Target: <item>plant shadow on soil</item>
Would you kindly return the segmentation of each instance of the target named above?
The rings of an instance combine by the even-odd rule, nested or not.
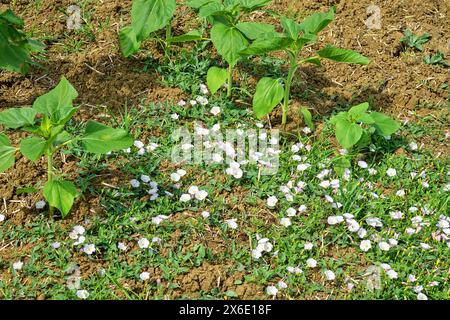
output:
[[[143,68],[144,62],[139,60],[128,60],[116,55],[106,55],[85,59],[78,57],[74,60],[68,58],[48,60],[43,62],[43,68],[34,68],[28,76],[5,74],[0,77],[0,109],[14,106],[31,105],[36,98],[54,87],[62,76],[66,77],[80,94],[74,104],[83,106],[94,107],[98,105],[106,106],[113,111],[131,105],[142,102],[146,103],[164,100],[178,101],[185,95],[180,89],[160,86],[157,82],[158,76],[155,72],[146,73],[137,71]]]

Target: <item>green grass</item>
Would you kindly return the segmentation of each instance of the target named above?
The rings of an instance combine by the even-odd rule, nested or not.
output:
[[[373,176],[353,162],[350,181],[346,181],[333,171],[325,179],[339,179],[340,185],[335,193],[318,185],[320,181],[316,176],[324,169],[332,169],[336,150],[328,138],[332,135],[328,125],[320,136],[282,135],[280,165],[278,175],[258,177],[258,168],[249,166],[240,180],[224,174],[225,165],[188,165],[167,167],[173,142],[169,135],[180,125],[191,127],[194,120],[200,120],[208,127],[220,121],[222,129],[241,127],[255,128],[255,121],[247,110],[234,107],[229,101],[212,99],[208,106],[180,107],[165,103],[152,105],[128,111],[129,125],[137,140],[151,132],[156,133],[143,141],[158,143],[156,151],[139,156],[134,146],[129,154],[120,152],[104,157],[89,157],[75,149],[73,156],[78,157],[80,166],[78,182],[85,194],[98,196],[103,213],[86,215],[84,221],[49,219],[46,212],[38,213],[27,225],[16,225],[7,219],[0,224],[1,247],[7,244],[19,249],[6,258],[0,257],[0,270],[5,276],[0,281],[0,297],[9,299],[45,297],[55,299],[77,298],[75,289],[67,289],[67,269],[75,263],[81,266],[81,289],[89,290],[89,299],[150,299],[198,297],[204,299],[240,296],[229,287],[213,285],[194,294],[184,292],[181,279],[193,270],[207,264],[221,266],[227,276],[239,275],[234,287],[252,284],[259,288],[259,296],[272,298],[264,293],[265,287],[283,280],[289,287],[280,291],[279,296],[284,298],[377,299],[416,299],[415,287],[421,285],[425,294],[431,299],[449,299],[448,271],[448,243],[431,238],[441,215],[448,216],[449,193],[442,190],[448,181],[448,159],[435,157],[427,150],[412,151],[400,156],[387,152],[390,144],[407,143],[399,139],[383,142],[375,152],[363,155],[370,167],[378,171]],[[131,188],[128,178],[124,178],[113,188],[104,185],[93,187],[94,180],[110,165],[115,165],[124,176],[138,179],[143,173],[158,183],[160,197],[155,201],[144,200],[148,188]],[[348,231],[345,224],[327,225],[327,217],[350,212],[362,227],[367,229],[366,239],[372,239],[372,248],[366,253],[359,249],[361,239],[355,233]],[[398,279],[390,279],[381,271],[381,289],[367,290],[365,274],[369,266],[387,263],[398,273]],[[86,227],[85,244],[95,244],[97,250],[91,257],[79,251],[84,245],[74,246],[68,235],[76,224]],[[299,136],[302,143],[311,145],[310,153],[303,149],[299,153],[312,167],[302,173],[296,170],[298,162],[292,159],[291,145],[297,142]],[[178,200],[192,183],[210,193],[206,200],[183,203]],[[292,180],[306,182],[305,191],[294,195],[292,203],[286,200],[278,188]],[[257,260],[252,258],[251,252],[256,246],[257,234],[270,239],[274,249]],[[303,204],[307,206],[307,212],[291,217],[292,225],[287,228],[279,224],[289,207],[297,208]],[[180,167],[188,171],[179,190],[175,189],[169,175]],[[418,234],[409,235],[404,231],[412,226],[411,218],[422,215],[425,224]],[[428,127],[426,122],[407,125],[401,135],[420,138],[420,126]],[[386,252],[379,249],[374,239],[388,240],[396,237],[398,244]],[[140,249],[136,243],[141,237],[161,239],[161,243],[151,243],[149,249]],[[371,228],[364,220],[369,217],[379,217],[383,223],[383,228]],[[272,195],[278,196],[279,201],[275,209],[266,208],[266,199]],[[209,114],[210,105],[221,105],[222,113],[215,118]],[[343,208],[335,209],[324,199],[325,195],[331,195]],[[327,268],[336,274],[336,280],[327,282],[322,274]],[[151,280],[141,281],[138,276],[146,270],[154,270]],[[225,219],[237,219],[238,228],[233,230],[226,226]],[[157,226],[150,219],[158,215],[170,216]],[[285,271],[288,266],[301,268],[304,273],[296,275]],[[403,220],[393,220],[389,213],[398,210],[403,213]],[[317,260],[317,268],[307,268],[306,261],[309,257]],[[13,271],[12,262],[24,261],[23,269]],[[397,169],[397,177],[387,177],[386,171],[390,168]],[[117,247],[118,242],[125,242],[129,249],[122,253]],[[204,209],[212,213],[208,219],[202,218],[200,214]],[[314,243],[312,251],[303,249],[306,242]],[[401,188],[407,193],[403,198],[395,195]],[[56,240],[62,244],[58,250],[51,246]],[[413,274],[417,280],[413,284],[406,279]],[[421,243],[430,244],[430,250],[421,249]],[[174,120],[169,116],[177,112],[181,118]],[[418,207],[418,212],[410,212],[409,207]],[[219,244],[218,248],[211,247],[212,240]],[[348,283],[355,285],[351,291],[347,289]],[[423,188],[423,181],[428,182],[429,188]],[[163,195],[165,191],[172,193],[172,197]],[[108,175],[100,180],[108,183]],[[429,210],[430,214],[423,214],[420,210]],[[411,177],[412,171],[419,175]]]
[[[260,176],[257,166],[246,166],[241,180],[225,174],[226,165],[192,165],[171,163],[172,133],[182,125],[192,130],[196,121],[209,128],[219,122],[222,130],[229,128],[257,129],[251,110],[238,106],[222,96],[209,97],[209,105],[190,107],[163,102],[140,106],[131,106],[109,117],[112,124],[131,130],[136,140],[160,145],[155,151],[139,155],[133,146],[130,153],[121,151],[107,156],[90,156],[76,148],[66,157],[78,160],[77,183],[84,195],[76,201],[79,205],[98,197],[98,208],[94,211],[70,216],[65,220],[49,217],[47,210],[30,210],[26,224],[14,222],[13,213],[0,209],[6,218],[0,225],[0,299],[77,299],[77,289],[67,287],[73,266],[80,265],[80,288],[89,291],[89,299],[147,299],[198,298],[202,299],[255,298],[273,299],[265,293],[267,287],[283,280],[288,288],[279,290],[278,298],[305,299],[417,299],[417,286],[430,299],[450,299],[448,241],[435,241],[439,221],[449,217],[449,191],[443,191],[449,181],[450,169],[447,155],[437,156],[448,140],[448,100],[436,105],[421,104],[417,106],[399,133],[390,140],[379,139],[371,151],[353,155],[350,180],[345,180],[335,164],[339,148],[332,143],[332,131],[325,118],[315,117],[316,124],[325,123],[322,132],[305,135],[299,130],[281,135],[280,147],[282,151],[278,173],[273,176]],[[176,59],[163,63],[149,57],[142,72],[157,70],[160,84],[180,88],[195,99],[209,67],[216,64],[209,53],[209,44],[205,42],[189,50],[180,49]],[[66,35],[62,44],[67,53],[78,52],[95,39],[95,34],[111,26],[109,20],[95,21],[90,1],[77,1],[83,10],[84,23],[75,40]],[[257,64],[244,60],[237,72],[243,90],[232,91],[237,100],[248,101],[247,91],[252,92],[248,74],[263,76],[281,76],[283,72],[279,59],[265,57]],[[370,239],[372,247],[367,253],[360,249],[361,238],[354,232],[349,232],[345,222],[329,226],[328,217],[349,213],[368,232],[364,239]],[[380,271],[379,289],[371,290],[367,283],[369,268],[385,263],[398,273],[397,279],[390,279],[385,271]],[[129,182],[144,174],[159,185],[159,198],[149,201],[148,187],[133,188]],[[179,202],[180,197],[193,184],[209,193],[204,201]],[[274,248],[257,260],[251,256],[259,237],[268,238]],[[292,201],[288,201],[279,189],[292,181],[295,186],[301,180],[305,185],[302,192],[294,193]],[[310,168],[300,173],[291,146],[299,142],[310,147],[310,152],[303,148],[297,153]],[[325,168],[331,171],[323,180],[339,179],[339,187],[335,191],[320,186],[321,180],[317,177]],[[78,245],[68,236],[76,224],[86,228],[84,243]],[[283,227],[279,221],[287,216],[287,210],[305,205],[307,210],[291,218],[291,226]],[[187,171],[179,189],[175,188],[170,174],[181,168]],[[418,233],[408,235],[408,228],[418,229],[411,220],[419,215],[424,220]],[[396,238],[397,244],[386,251],[379,249],[378,242]],[[369,226],[365,220],[371,217],[381,218],[383,225],[380,229]],[[80,251],[85,244],[95,244],[97,250],[91,256]],[[377,172],[372,175],[356,163],[362,159]],[[275,208],[267,208],[266,201],[271,195],[279,199]],[[139,249],[138,240],[145,237],[151,242],[148,249]],[[82,132],[84,124],[71,123],[72,134]],[[226,224],[226,219],[236,219],[238,227],[235,231]],[[325,270],[333,270],[336,280],[326,281]],[[209,112],[212,106],[219,106],[222,112],[216,117]],[[166,215],[167,219],[156,225],[151,220],[159,215]],[[389,214],[401,210],[403,218],[395,221]],[[317,267],[309,268],[305,262],[312,257],[317,261]],[[325,198],[330,195],[342,208],[335,208]],[[287,271],[287,267],[299,267],[303,273],[295,274]],[[150,280],[142,281],[139,275],[145,271],[150,273]],[[17,260],[24,263],[21,270],[14,270],[13,265]],[[448,84],[435,89],[423,82],[432,91],[448,90]],[[394,167],[398,174],[390,178],[385,172]],[[410,141],[416,141],[421,148],[411,151]],[[126,243],[127,251],[120,251],[118,242]],[[201,216],[201,211],[210,211],[210,217],[206,219]],[[305,243],[313,243],[312,250],[305,250]],[[336,106],[335,111],[345,110],[349,106]],[[174,112],[180,116],[178,120],[171,119]],[[404,190],[405,196],[397,196],[398,190]],[[431,110],[424,117],[421,109]],[[61,243],[58,249],[52,247],[55,242]],[[309,98],[307,89],[301,99]],[[196,273],[197,279],[186,280]],[[411,274],[416,278],[414,282],[408,279]],[[395,153],[400,147],[405,152]]]

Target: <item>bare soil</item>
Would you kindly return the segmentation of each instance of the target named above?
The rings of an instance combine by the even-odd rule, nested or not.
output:
[[[306,106],[318,114],[327,114],[338,105],[347,105],[370,100],[374,108],[404,121],[420,105],[421,115],[435,114],[440,108],[448,108],[447,93],[438,87],[450,80],[448,69],[423,64],[423,57],[440,51],[446,54],[447,60],[450,53],[450,2],[439,0],[320,0],[289,1],[285,0],[274,0],[271,8],[283,12],[292,17],[302,17],[316,11],[324,11],[336,4],[337,12],[336,20],[322,34],[319,44],[306,50],[311,52],[327,43],[358,51],[370,58],[372,62],[367,66],[354,66],[325,62],[323,67],[310,66],[300,69],[294,85],[290,129],[295,129],[301,122],[296,112],[300,106]],[[160,84],[158,74],[153,70],[143,71],[145,58],[144,54],[138,54],[136,59],[125,59],[120,55],[117,37],[118,30],[129,22],[131,0],[92,1],[83,11],[90,12],[90,37],[66,29],[66,8],[74,2],[70,0],[52,0],[42,1],[37,12],[33,1],[18,0],[11,5],[12,1],[1,1],[0,12],[10,7],[25,21],[26,29],[39,38],[44,37],[47,48],[42,68],[33,68],[27,76],[0,71],[0,110],[15,106],[31,105],[36,98],[56,85],[62,75],[66,76],[79,92],[79,97],[76,102],[81,108],[81,119],[98,116],[99,105],[114,111],[142,103],[170,100],[175,102],[188,96],[177,88],[169,88]],[[42,161],[35,164],[21,157],[12,169],[0,175],[0,199],[8,217],[18,224],[25,224],[39,217],[33,205],[38,200],[37,196],[14,195],[17,189],[45,180],[45,165]],[[252,284],[237,285],[243,274],[228,275],[228,266],[205,264],[176,279],[181,288],[175,295],[197,297],[199,290],[209,291],[216,287],[237,292],[240,298],[256,298],[263,295],[262,288]],[[426,44],[423,52],[405,50],[400,44],[401,33],[407,27],[416,34],[429,33],[433,38]],[[97,198],[86,194],[86,198],[76,204],[68,222],[82,221],[84,217],[102,212]],[[197,23],[187,7],[181,7],[173,26],[176,35],[187,31]],[[364,23],[369,16],[365,9],[373,3],[381,8],[382,26],[380,30],[369,29]],[[70,175],[76,173],[76,159],[68,157],[63,170]],[[144,45],[156,59],[162,58],[161,50],[152,43]],[[266,13],[255,13],[251,19],[259,21],[276,21]],[[17,142],[21,134],[13,134],[12,140]],[[279,116],[273,116],[272,120],[277,124]],[[235,208],[240,211],[247,209],[243,206]],[[111,172],[111,176],[120,177],[117,173]],[[32,249],[23,246],[25,252]],[[135,284],[123,284],[133,288]],[[223,250],[219,245],[215,250]],[[448,155],[448,148],[443,153]]]

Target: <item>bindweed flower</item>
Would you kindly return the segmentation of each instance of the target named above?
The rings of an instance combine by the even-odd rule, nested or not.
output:
[[[362,169],[368,168],[368,164],[364,161],[358,161],[358,163],[357,163],[359,167],[364,168]]]
[[[277,197],[273,196],[270,196],[267,200],[267,206],[272,208],[275,207],[278,201]]]
[[[139,149],[143,148],[144,147],[144,143],[141,141],[138,140],[134,141],[134,146]]]
[[[360,227],[359,223],[355,220],[351,218],[350,218],[346,220],[348,230],[351,232],[357,232],[360,228]]]
[[[150,152],[154,151],[159,145],[155,143],[149,143],[147,147],[146,148],[147,151]]]
[[[148,272],[142,272],[139,277],[140,277],[141,280],[144,281],[148,280],[150,277],[150,273]]]
[[[428,297],[424,294],[421,292],[417,294],[417,299],[420,300],[428,300]]]
[[[292,217],[296,215],[297,211],[295,208],[294,208],[291,207],[287,209],[286,213],[288,217]]]
[[[360,245],[360,249],[365,252],[369,251],[370,250],[372,246],[371,245],[371,241],[369,240],[364,240],[362,241],[361,241]]]
[[[396,176],[397,172],[396,169],[393,168],[389,168],[386,172],[386,173],[389,177],[393,177]]]
[[[371,217],[366,219],[366,223],[370,226],[375,228],[378,227],[382,227],[383,225],[381,221],[381,219],[375,217]]]
[[[127,245],[126,247],[125,243],[121,242],[119,242],[117,246],[119,250],[124,251],[128,250],[127,249]]]
[[[236,221],[238,220],[236,219],[227,219],[229,220],[225,220],[225,222],[229,228],[233,229],[237,229],[238,226]]]
[[[180,181],[181,177],[178,173],[172,173],[170,176],[171,180],[175,182],[176,182]]]
[[[204,84],[200,84],[199,89],[201,94],[205,95],[208,94],[208,89],[206,85]]]
[[[317,262],[316,260],[312,258],[308,258],[306,261],[307,266],[310,268],[315,268],[317,266]]]
[[[308,169],[311,165],[308,163],[302,163],[297,166],[297,171],[303,172],[304,171]]]
[[[290,219],[285,217],[286,218],[281,218],[280,223],[281,225],[285,227],[289,227],[292,224]]]
[[[325,273],[326,280],[331,281],[335,280],[336,277],[334,272],[330,270],[326,270]]]
[[[260,257],[261,259],[262,253],[261,251],[257,249],[253,249],[251,252],[252,258],[255,258],[253,259],[258,260]]]
[[[77,240],[77,241],[74,242],[75,247],[76,246],[84,243],[85,241],[85,237],[83,236],[79,236]]]
[[[73,231],[80,235],[84,234],[85,233],[85,229],[84,227],[80,225],[77,225],[73,227]]]
[[[388,243],[384,241],[383,241],[378,244],[379,248],[383,251],[389,251],[390,247],[389,243]]]
[[[183,202],[187,202],[191,200],[191,195],[189,194],[182,194],[180,198],[180,201]]]
[[[266,288],[266,292],[268,295],[275,296],[276,296],[278,292],[278,289],[274,286],[269,286]]]
[[[280,280],[277,285],[279,289],[286,289],[288,286],[284,281]]]
[[[314,243],[308,242],[304,244],[304,249],[307,250],[312,250],[314,245],[312,244]]]
[[[207,211],[202,211],[202,213],[201,214],[204,219],[206,219],[210,217],[210,213]]]
[[[6,217],[4,216],[6,215],[0,214],[0,222],[1,222],[5,221]]]
[[[149,247],[150,243],[148,239],[146,238],[142,238],[138,241],[138,245],[141,249],[145,249]]]
[[[164,220],[168,219],[168,216],[164,215],[159,215],[155,217],[152,217],[152,223],[156,225],[158,225]]]
[[[395,271],[391,269],[386,272],[386,273],[390,279],[397,279],[398,277],[398,273]]]
[[[94,244],[88,244],[83,247],[83,252],[87,254],[88,255],[92,255],[96,250],[96,248]]]
[[[232,175],[234,178],[239,179],[243,176],[243,172],[241,168],[240,170],[240,164],[237,162],[231,162],[229,166],[231,166],[225,170],[228,175]]]
[[[215,116],[219,115],[221,111],[220,107],[215,106],[211,108],[210,113],[214,115]]]
[[[190,186],[188,190],[188,193],[191,195],[195,195],[199,190],[199,188],[197,186],[193,185],[194,186]]]
[[[427,250],[431,249],[431,246],[425,243],[420,243],[421,248],[425,250]]]
[[[329,216],[327,219],[327,223],[330,225],[335,225],[340,223],[344,221],[344,220],[343,216],[338,215],[336,216]]]
[[[133,179],[129,181],[131,182],[130,183],[133,188],[138,188],[140,186],[140,182],[138,180],[134,179]]]
[[[53,249],[57,249],[60,248],[61,244],[58,242],[54,242],[53,244],[52,242],[52,247]]]
[[[363,228],[360,228],[357,233],[360,238],[362,238],[366,237],[367,233],[367,230]]]
[[[414,151],[418,149],[418,146],[416,142],[410,142],[409,146],[412,151]]]
[[[17,270],[21,270],[23,266],[23,262],[21,261],[18,261],[14,262],[12,266],[14,270],[19,271]]]
[[[400,211],[392,211],[394,212],[390,212],[390,215],[393,220],[399,220],[403,218],[403,213]]]
[[[208,193],[204,190],[200,190],[195,193],[195,198],[200,201],[203,201],[208,195]]]
[[[46,205],[46,202],[42,200],[40,201],[38,201],[35,205],[36,209],[41,210],[39,209],[43,209]]]
[[[89,296],[89,292],[86,290],[77,290],[76,294],[79,299],[83,299],[84,300],[88,298]]]

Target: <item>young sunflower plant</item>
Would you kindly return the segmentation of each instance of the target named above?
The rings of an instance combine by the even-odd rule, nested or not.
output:
[[[194,9],[197,10],[200,17],[206,19],[212,26],[210,33],[210,37],[213,44],[220,56],[227,62],[228,66],[226,69],[214,66],[208,70],[207,79],[208,87],[213,95],[226,83],[228,97],[232,96],[232,81],[234,68],[240,59],[244,56],[241,52],[248,47],[251,42],[265,34],[275,32],[274,26],[268,24],[256,22],[244,22],[243,18],[247,17],[250,13],[263,8],[273,0],[190,0],[187,4]]]
[[[73,182],[63,179],[62,174],[58,174],[58,170],[54,167],[54,159],[56,154],[63,149],[72,149],[77,143],[81,144],[82,149],[87,152],[97,154],[105,154],[111,151],[125,149],[132,145],[133,139],[125,130],[118,128],[112,128],[92,120],[88,121],[84,134],[75,137],[65,130],[69,121],[78,109],[73,106],[73,100],[79,95],[74,87],[63,77],[58,85],[52,90],[36,99],[31,107],[13,108],[0,112],[0,124],[7,129],[16,130],[20,129],[30,135],[21,140],[18,146],[13,146],[5,133],[0,133],[0,172],[4,172],[14,165],[17,151],[35,163],[43,157],[47,157],[47,180],[43,187],[43,196],[49,203],[51,213],[55,207],[60,210],[63,217],[68,214],[78,194],[77,189]]]
[[[273,32],[265,33],[250,44],[249,47],[241,51],[240,54],[245,55],[261,55],[279,51],[285,52],[288,59],[287,63],[289,67],[287,76],[282,79],[276,79],[268,77],[264,77],[258,82],[253,99],[253,109],[257,118],[261,118],[267,115],[279,104],[283,101],[282,110],[282,125],[286,126],[291,87],[294,76],[299,67],[306,63],[311,63],[321,66],[321,59],[326,59],[344,63],[359,64],[365,65],[369,63],[369,59],[355,51],[339,48],[329,45],[318,51],[313,55],[309,57],[303,57],[301,54],[306,45],[310,45],[316,43],[318,38],[318,34],[330,24],[334,20],[335,14],[335,8],[333,7],[326,13],[319,12],[307,17],[300,23],[281,15],[281,25],[284,33]]]

